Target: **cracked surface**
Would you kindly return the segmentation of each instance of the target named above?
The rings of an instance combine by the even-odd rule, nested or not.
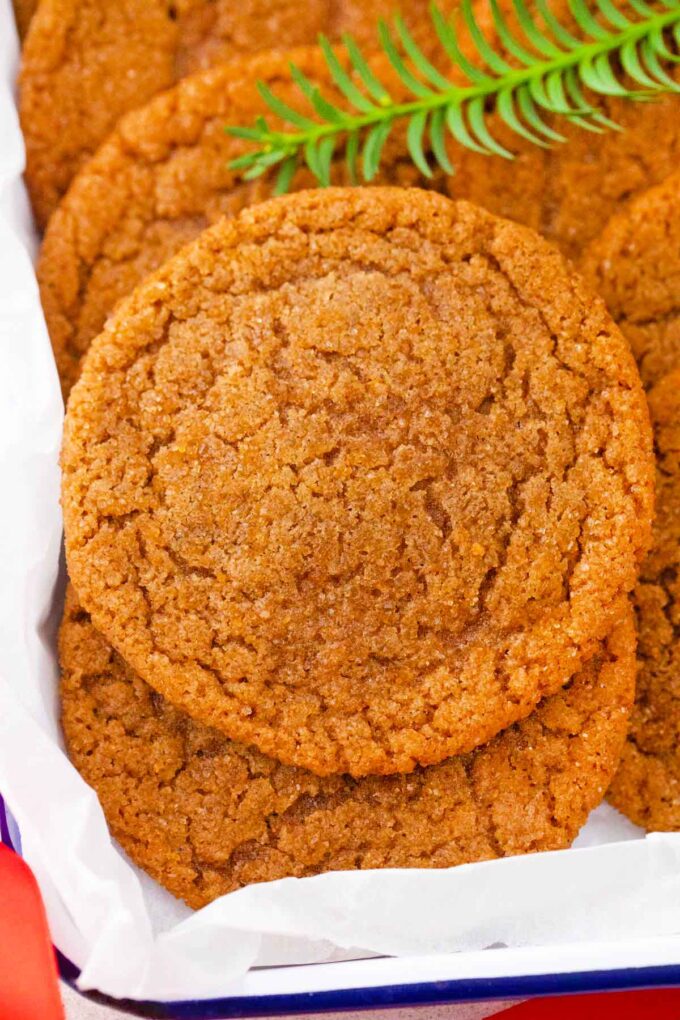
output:
[[[630,734],[625,746],[620,767],[609,794],[610,801],[638,824],[650,830],[680,830],[680,368],[663,377],[649,393],[657,454],[656,511],[653,548],[644,565],[635,597],[639,636],[638,655],[640,662],[635,706],[632,714]]]
[[[646,406],[632,356],[601,303],[586,290],[557,253],[530,231],[434,193],[388,188],[308,191],[253,207],[207,231],[122,303],[91,348],[69,403],[63,453],[66,544],[70,575],[96,626],[145,680],[195,717],[278,758],[319,772],[388,773],[434,763],[486,741],[572,677],[611,627],[617,600],[635,584],[638,561],[647,545],[654,479]]]
[[[661,183],[676,170],[680,159],[680,96],[669,96],[656,103],[640,104],[614,98],[595,97],[594,104],[624,129],[599,135],[591,134],[558,118],[544,118],[567,139],[549,150],[542,150],[512,134],[497,118],[489,118],[493,135],[516,155],[515,161],[451,152],[457,172],[446,180],[452,198],[464,198],[482,205],[494,213],[528,225],[559,246],[562,252],[575,261],[579,260],[588,244],[601,233],[612,216],[650,187]]]
[[[208,225],[270,195],[271,180],[246,181],[227,164],[246,150],[245,144],[224,134],[227,123],[250,123],[265,109],[255,83],[262,79],[292,106],[308,112],[291,80],[289,65],[291,59],[313,80],[322,84],[328,97],[334,97],[320,53],[315,47],[281,54],[257,55],[196,75],[127,116],[79,174],[49,224],[41,250],[38,271],[42,301],[65,396],[76,378],[81,357],[119,299]],[[419,183],[421,177],[407,155],[400,132],[396,132],[385,147],[382,170],[375,183],[407,185]],[[294,183],[296,189],[313,185],[310,173],[300,171]],[[334,172],[335,183],[348,183],[341,164]],[[444,187],[441,175],[433,182]],[[384,61],[376,61],[383,75]]]
[[[75,179],[47,228],[38,268],[43,304],[65,396],[77,376],[80,359],[118,300],[207,225],[271,194],[272,177],[248,183],[228,167],[229,161],[246,150],[244,143],[224,135],[225,123],[251,124],[257,114],[267,112],[254,83],[260,78],[294,107],[310,112],[290,80],[289,55],[267,53],[195,75],[124,118]],[[403,130],[396,129],[385,151],[380,183],[433,187],[475,202],[501,215],[537,229],[575,259],[625,200],[666,176],[680,160],[679,97],[670,97],[640,108],[601,99],[627,130],[596,137],[566,126],[570,141],[547,152],[518,139],[500,122],[493,122],[493,133],[518,156],[514,162],[480,156],[450,144],[450,154],[457,171],[451,179],[438,172],[432,182],[422,179],[406,154]],[[334,99],[323,60],[313,47],[292,55],[296,63]],[[372,64],[396,98],[402,88],[380,56]],[[293,187],[308,187],[315,183],[307,172],[298,173]],[[341,161],[334,167],[334,183],[349,184]]]
[[[665,374],[680,366],[680,173],[674,173],[662,184],[645,192],[625,209],[611,219],[602,233],[586,250],[581,268],[603,298],[631,345],[645,386],[652,386]]]
[[[116,124],[119,117],[175,83],[180,77],[248,52],[315,43],[321,30],[336,39],[349,27],[362,45],[372,47],[375,42],[377,18],[393,14],[393,0],[321,0],[144,0],[43,0],[32,22],[23,50],[20,83],[20,111],[27,152],[26,178],[37,219],[44,226],[75,173]],[[407,17],[422,38],[427,0],[409,0]]]
[[[27,181],[38,221],[43,227],[75,174],[109,134],[121,116],[175,83],[182,76],[256,50],[313,43],[321,29],[335,39],[349,29],[367,50],[375,47],[377,20],[393,14],[393,0],[315,0],[314,4],[293,0],[250,0],[236,5],[229,0],[124,0],[43,0],[24,47],[19,106],[27,149]],[[614,98],[595,97],[593,101],[625,130],[597,135],[556,119],[553,127],[568,140],[546,151],[522,140],[496,118],[490,118],[492,133],[518,157],[514,162],[480,156],[450,142],[450,153],[457,172],[447,180],[451,196],[477,202],[495,213],[531,226],[555,241],[569,257],[576,258],[623,203],[675,171],[680,157],[680,97],[669,96],[650,104],[634,104]],[[442,51],[434,43],[425,0],[410,0],[403,13],[419,44],[437,61]],[[492,37],[492,19],[488,0],[476,0],[475,11],[479,24]],[[551,8],[566,25],[570,21],[564,0],[551,0]],[[458,6],[455,0],[440,5],[448,14]],[[511,4],[502,0],[501,7],[512,22]],[[470,50],[464,33],[461,45]]]
[[[95,629],[71,590],[68,595],[60,640],[62,671],[62,721],[70,758],[99,797],[113,835],[136,862],[164,886],[196,908],[242,885],[285,877],[313,875],[323,871],[391,867],[448,867],[467,862],[568,846],[608,785],[624,740],[634,684],[634,636],[630,609],[593,661],[563,691],[545,700],[531,716],[476,752],[407,775],[353,779],[346,776],[319,778],[304,770],[287,767],[195,723],[177,711],[132,673]]]
[[[563,253],[577,262],[587,245],[599,235],[613,215],[647,189],[664,181],[677,167],[680,160],[680,96],[664,96],[658,103],[638,104],[620,98],[590,95],[588,100],[623,129],[594,134],[563,118],[547,115],[543,118],[564,140],[545,150],[517,136],[496,116],[489,117],[490,133],[515,155],[515,159],[489,158],[450,147],[450,155],[458,172],[446,179],[450,196],[474,201],[492,212],[532,227],[558,245]],[[579,30],[565,0],[549,0],[549,7],[561,23],[578,35]],[[508,0],[499,2],[518,38],[523,34]],[[497,51],[504,49],[488,24],[487,33]],[[487,12],[490,0],[477,0],[477,15]],[[680,83],[680,68],[669,70]]]
[[[636,823],[650,830],[680,830],[680,575],[680,318],[678,302],[680,293],[680,174],[675,173],[659,186],[647,191],[612,219],[585,253],[582,267],[608,305],[632,347],[648,394],[654,431],[657,462],[656,483],[656,513],[652,550],[645,564],[635,596],[639,637],[639,667],[637,701],[621,766],[609,798]]]

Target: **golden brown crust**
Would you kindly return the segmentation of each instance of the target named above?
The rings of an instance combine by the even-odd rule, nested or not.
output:
[[[291,105],[308,112],[291,80],[291,60],[334,99],[326,66],[317,47],[280,54],[258,54],[191,77],[124,118],[104,144],[80,172],[48,225],[37,266],[43,305],[65,397],[77,376],[81,357],[119,299],[125,296],[148,274],[215,220],[271,195],[272,178],[246,182],[228,163],[244,151],[244,143],[225,134],[225,124],[247,124],[267,110],[255,83],[263,80]],[[384,151],[382,170],[375,183],[419,184],[420,176],[407,155],[400,132],[396,132]],[[308,172],[299,171],[293,188],[310,187],[314,181]],[[348,183],[341,164],[334,168],[335,183]],[[385,61],[378,60],[381,76],[385,77]],[[395,95],[399,84],[391,83]]]
[[[583,270],[605,300],[632,347],[649,394],[657,457],[656,490],[657,503],[652,550],[645,564],[635,596],[639,632],[639,671],[637,699],[622,763],[609,796],[613,803],[634,821],[650,830],[680,830],[680,515],[680,316],[677,309],[680,290],[680,174],[674,173],[659,187],[649,189],[611,219],[600,236],[588,247],[582,262]]]
[[[491,122],[492,133],[517,156],[513,162],[463,153],[456,159],[457,173],[447,179],[450,196],[477,202],[496,214],[516,220],[530,226],[558,245],[564,254],[576,261],[581,257],[586,246],[599,235],[609,220],[626,203],[649,188],[662,182],[676,169],[680,160],[680,96],[668,96],[658,102],[641,105],[625,100],[599,97],[597,103],[601,111],[621,125],[623,130],[593,135],[558,118],[549,123],[567,139],[550,150],[543,150],[518,138],[495,117]]]
[[[223,213],[230,214],[271,194],[273,174],[249,184],[227,166],[244,145],[224,134],[225,123],[251,123],[256,115],[267,111],[254,83],[261,78],[293,106],[309,112],[290,78],[289,63],[291,58],[334,99],[324,62],[318,51],[312,48],[292,54],[262,54],[195,76],[126,117],[77,176],[47,230],[38,270],[44,307],[65,396],[77,376],[80,358],[115,304],[151,270]],[[421,178],[407,155],[401,124],[389,142],[378,183],[426,185],[474,201],[499,215],[522,222],[556,241],[566,253],[575,258],[619,205],[648,184],[664,177],[679,157],[677,96],[638,109],[625,102],[608,110],[627,126],[626,132],[596,137],[566,126],[570,141],[548,152],[524,143],[496,118],[491,131],[518,156],[512,163],[450,147],[457,174],[447,180],[440,171],[431,182]],[[376,56],[373,67],[396,96],[401,85],[390,78],[388,62]],[[348,183],[341,160],[334,168],[334,183]],[[300,172],[293,187],[309,187],[313,182],[309,174]]]
[[[24,47],[20,84],[20,110],[27,151],[27,181],[38,223],[44,226],[80,165],[92,154],[124,113],[135,108],[188,74],[253,51],[313,44],[322,30],[334,38],[350,26],[362,44],[375,43],[377,15],[388,16],[393,12],[392,0],[372,0],[368,11],[361,0],[171,0],[43,0],[33,20]],[[409,17],[417,25],[423,25],[426,0],[409,0]]]
[[[387,773],[433,763],[483,743],[569,679],[608,633],[619,597],[631,589],[648,538],[653,472],[647,412],[634,362],[617,328],[553,249],[527,230],[432,193],[402,189],[333,189],[306,192],[255,206],[209,230],[124,301],[90,350],[69,405],[63,454],[66,539],[70,574],[94,623],[144,679],[193,716],[280,759],[318,772]]]
[[[644,565],[635,597],[639,636],[638,654],[640,662],[636,700],[631,720],[630,734],[625,746],[620,767],[609,794],[610,801],[638,824],[649,830],[680,830],[680,372],[679,368],[660,379],[649,394],[657,456],[657,504],[653,548]]]
[[[595,659],[560,693],[544,701],[532,715],[478,751],[405,776],[353,779],[343,776],[320,779],[306,771],[284,766],[193,722],[175,710],[132,673],[96,631],[70,591],[60,634],[62,718],[69,756],[100,799],[112,833],[135,862],[195,908],[245,884],[325,871],[387,867],[447,867],[467,862],[568,846],[608,785],[624,739],[634,684],[634,634],[629,612]]]
[[[599,237],[594,240],[584,254],[581,268],[608,305],[610,311],[632,346],[645,386],[651,386],[663,376],[680,365],[680,307],[678,299],[680,292],[680,173],[673,173],[660,185],[645,192],[610,220]]]
[[[598,236],[612,216],[637,195],[665,180],[677,167],[680,159],[680,95],[668,95],[653,103],[637,104],[623,98],[589,95],[589,100],[601,113],[620,126],[621,130],[607,130],[599,134],[584,130],[573,121],[541,112],[542,119],[564,139],[545,150],[517,135],[497,115],[489,118],[490,133],[516,157],[511,161],[451,150],[457,172],[447,179],[449,195],[478,203],[497,215],[524,223],[557,244],[566,256],[578,261],[588,243]],[[573,19],[568,0],[549,0],[549,7],[560,22],[578,36],[580,32]],[[517,36],[523,36],[510,0],[499,0],[500,6]],[[476,16],[488,18],[489,0],[477,0]],[[496,50],[504,50],[491,25],[486,30]],[[680,83],[680,68],[670,69]],[[529,8],[536,9],[533,0],[529,0]]]

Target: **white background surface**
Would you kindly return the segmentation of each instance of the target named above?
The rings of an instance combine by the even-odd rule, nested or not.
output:
[[[31,263],[35,243],[20,177],[22,151],[13,91],[17,54],[10,0],[0,0],[0,474],[5,495],[0,507],[0,787],[20,826],[23,852],[41,885],[55,944],[83,970],[82,983],[116,996],[161,999],[268,994],[398,983],[404,980],[404,960],[392,959],[248,970],[248,966],[334,959],[358,946],[374,954],[408,957],[408,981],[425,981],[680,963],[680,834],[645,839],[610,808],[599,809],[581,838],[581,849],[469,865],[445,871],[390,871],[329,874],[306,880],[288,880],[242,889],[193,914],[135,869],[112,842],[96,798],[64,757],[59,730],[54,626],[59,610],[58,578],[61,541],[58,458],[62,417],[59,389]]]

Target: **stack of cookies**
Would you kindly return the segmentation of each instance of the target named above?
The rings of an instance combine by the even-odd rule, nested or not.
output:
[[[680,405],[679,240],[674,237],[679,178],[670,176],[680,138],[677,97],[637,108],[613,97],[601,103],[627,130],[603,138],[568,125],[568,144],[547,152],[492,128],[518,155],[512,164],[450,145],[457,175],[423,178],[410,159],[403,131],[390,136],[375,188],[350,188],[341,160],[326,191],[300,168],[289,197],[272,199],[273,177],[250,181],[229,165],[245,146],[223,130],[266,111],[257,80],[308,114],[289,67],[292,60],[333,99],[333,84],[320,49],[252,52],[268,45],[310,43],[320,28],[335,37],[347,27],[366,44],[391,2],[183,3],[40,0],[26,39],[21,84],[28,181],[38,223],[47,224],[37,273],[67,407],[63,454],[63,501],[69,583],[60,638],[62,718],[69,756],[100,799],[113,836],[148,873],[195,908],[247,883],[352,868],[435,867],[568,846],[610,785],[612,802],[646,827],[680,828],[678,670]],[[427,50],[426,4],[408,6],[411,29]],[[655,470],[646,388],[654,419],[659,510],[650,558]],[[384,53],[369,64],[398,96]],[[476,0],[479,21],[492,21],[488,0]],[[632,592],[641,630],[637,657]]]
[[[122,302],[90,349],[69,402],[63,449],[63,500],[71,591],[61,637],[64,727],[71,758],[99,794],[115,835],[135,860],[194,906],[245,882],[351,867],[437,866],[568,845],[611,781],[625,735],[635,673],[633,627],[627,598],[648,543],[653,477],[646,405],[632,356],[613,321],[557,253],[532,232],[469,205],[416,189],[306,191],[255,206],[209,229]]]

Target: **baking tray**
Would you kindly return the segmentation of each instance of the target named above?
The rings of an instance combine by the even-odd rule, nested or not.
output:
[[[387,957],[320,964],[254,969],[238,984],[238,993],[228,997],[167,1002],[114,1000],[96,993],[82,993],[76,988],[80,970],[55,946],[62,979],[86,997],[111,1004],[132,1015],[179,1020],[216,1020],[220,1018],[317,1014],[326,1012],[416,1008],[459,1003],[478,1003],[587,992],[680,986],[680,937],[621,941],[617,943],[583,943],[545,948],[540,960],[528,950],[514,949],[485,950],[486,964],[487,976],[466,977],[461,954],[396,959]],[[0,841],[21,853],[21,836],[0,795]],[[8,0],[0,0],[0,30],[9,13]]]
[[[116,1000],[97,994],[82,993],[77,986],[80,970],[55,946],[60,975],[64,981],[80,994],[115,1007],[133,1016],[166,1020],[224,1020],[228,1018],[306,1015],[330,1012],[387,1009],[423,1008],[447,1004],[480,1003],[595,992],[634,990],[680,986],[680,964],[633,966],[608,969],[593,969],[468,979],[417,980],[418,971],[423,968],[420,960],[385,961],[399,966],[407,979],[381,984],[362,985],[362,973],[368,966],[373,974],[383,961],[375,960],[311,966],[352,969],[357,985],[318,990],[170,1002]],[[20,853],[20,835],[0,794],[0,841]],[[301,971],[310,967],[278,968]],[[562,947],[555,947],[555,954],[560,953]]]

